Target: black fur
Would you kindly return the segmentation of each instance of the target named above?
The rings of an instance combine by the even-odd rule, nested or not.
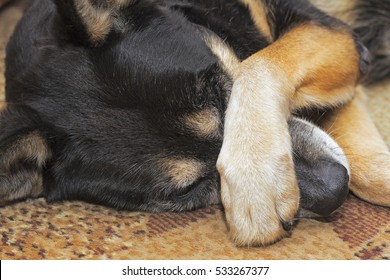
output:
[[[352,12],[356,18],[353,24],[354,31],[359,35],[362,41],[368,48],[371,52],[372,57],[370,70],[366,79],[366,84],[371,84],[385,80],[390,78],[390,15],[390,0],[358,0],[357,4]]]
[[[81,199],[122,209],[138,209],[156,211],[194,209],[218,201],[218,179],[215,163],[221,143],[220,139],[203,139],[184,129],[179,121],[180,117],[207,107],[216,107],[222,116],[225,109],[226,82],[230,79],[219,67],[217,61],[194,28],[181,13],[171,11],[168,7],[142,1],[142,9],[148,14],[153,14],[154,19],[144,22],[142,28],[135,33],[120,37],[112,37],[110,44],[95,48],[82,47],[73,44],[73,40],[57,31],[64,30],[65,23],[50,0],[34,1],[18,26],[16,32],[7,48],[6,97],[11,107],[22,104],[39,115],[47,137],[53,140],[51,147],[54,159],[44,170],[44,196],[50,201],[66,199]],[[207,164],[207,172],[194,183],[179,191],[170,185],[170,181],[159,165],[159,161],[175,157],[196,159]],[[2,122],[6,123],[11,114],[4,114]]]
[[[271,24],[273,37],[276,40],[294,27],[303,23],[312,22],[319,25],[330,28],[349,28],[344,23],[326,14],[310,4],[307,0],[283,1],[285,0],[260,0],[267,6],[267,14],[268,20]]]
[[[216,34],[232,48],[241,60],[269,45],[263,35],[257,31],[246,7],[234,0],[151,0],[133,1],[130,6],[115,14],[122,24],[119,30],[116,25],[102,42],[93,45],[88,37],[88,32],[72,1],[58,0],[34,0],[18,25],[7,47],[6,72],[6,98],[9,106],[0,118],[1,130],[0,143],[11,137],[22,137],[21,132],[24,128],[38,129],[44,137],[52,156],[43,167],[43,196],[50,201],[77,199],[106,205],[120,209],[158,211],[175,211],[190,210],[219,202],[219,179],[215,164],[221,146],[223,126],[213,137],[204,137],[183,125],[182,118],[211,107],[217,111],[222,124],[227,98],[231,90],[232,79],[221,66],[217,58],[210,50],[199,33],[199,28],[205,28]],[[346,26],[337,20],[327,16],[304,1],[265,1],[275,40],[294,25],[312,21],[333,28]],[[190,160],[202,163],[204,168],[194,181],[178,188],[161,163],[169,159]],[[307,173],[301,171],[297,166],[297,177],[304,181]],[[326,197],[326,183],[324,197],[332,199],[333,193]],[[302,207],[312,207],[303,200]]]

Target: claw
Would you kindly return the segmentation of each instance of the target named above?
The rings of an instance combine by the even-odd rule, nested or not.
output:
[[[283,229],[288,232],[292,230],[293,226],[293,222],[289,221],[283,221],[282,224]]]

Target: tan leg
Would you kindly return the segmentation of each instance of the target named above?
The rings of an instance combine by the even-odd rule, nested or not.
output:
[[[366,97],[362,89],[357,89],[356,95],[352,101],[345,106],[333,112],[327,116],[321,124],[322,128],[330,134],[343,149],[350,163],[351,177],[350,189],[359,197],[369,202],[384,206],[390,206],[390,154],[389,149],[379,133],[368,112],[366,106]]]
[[[221,196],[225,211],[228,226],[235,242],[240,245],[257,245],[273,243],[283,237],[298,209],[299,203],[299,192],[292,157],[291,142],[287,122],[291,111],[305,106],[329,106],[343,104],[352,99],[359,74],[359,58],[354,41],[348,32],[330,30],[311,24],[297,26],[265,49],[253,55],[240,64],[234,72],[234,83],[225,116],[223,145],[216,165],[221,176]]]

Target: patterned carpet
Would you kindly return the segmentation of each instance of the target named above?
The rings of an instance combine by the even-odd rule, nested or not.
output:
[[[236,248],[229,238],[221,208],[217,206],[186,213],[169,213],[155,214],[120,211],[81,202],[69,202],[49,204],[42,199],[28,201],[5,207],[0,209],[0,259],[7,259],[390,259],[390,209],[371,205],[351,195],[343,206],[327,220],[303,220],[298,223],[291,236],[274,245],[261,248]],[[367,90],[371,97],[370,108],[377,124],[386,141],[390,145],[390,84],[375,87]],[[2,74],[4,70],[4,47],[15,23],[20,16],[25,1],[20,1],[13,5],[9,5],[0,12],[0,104],[4,97],[4,78]]]

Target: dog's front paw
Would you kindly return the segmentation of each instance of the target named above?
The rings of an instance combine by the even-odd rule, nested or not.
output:
[[[263,154],[246,154],[241,151],[237,151],[227,152],[222,149],[217,165],[221,178],[221,194],[228,226],[233,239],[236,244],[240,246],[249,246],[264,245],[276,242],[285,236],[290,230],[292,226],[292,221],[298,210],[299,200],[299,192],[294,170],[292,158],[289,154],[266,156]]]
[[[359,155],[350,155],[352,176],[352,180],[350,186],[350,188],[355,195],[371,203],[383,206],[390,207],[390,155],[389,151],[384,153],[370,154],[365,156]]]
[[[228,106],[225,114],[223,143],[217,162],[217,167],[221,177],[221,196],[225,211],[228,226],[233,238],[237,245],[245,246],[270,244],[282,238],[291,227],[293,219],[298,210],[299,202],[299,191],[292,158],[291,139],[288,129],[287,120],[290,110],[289,97],[293,95],[294,90],[282,71],[271,61],[262,58],[255,55],[242,62],[236,74]]]

